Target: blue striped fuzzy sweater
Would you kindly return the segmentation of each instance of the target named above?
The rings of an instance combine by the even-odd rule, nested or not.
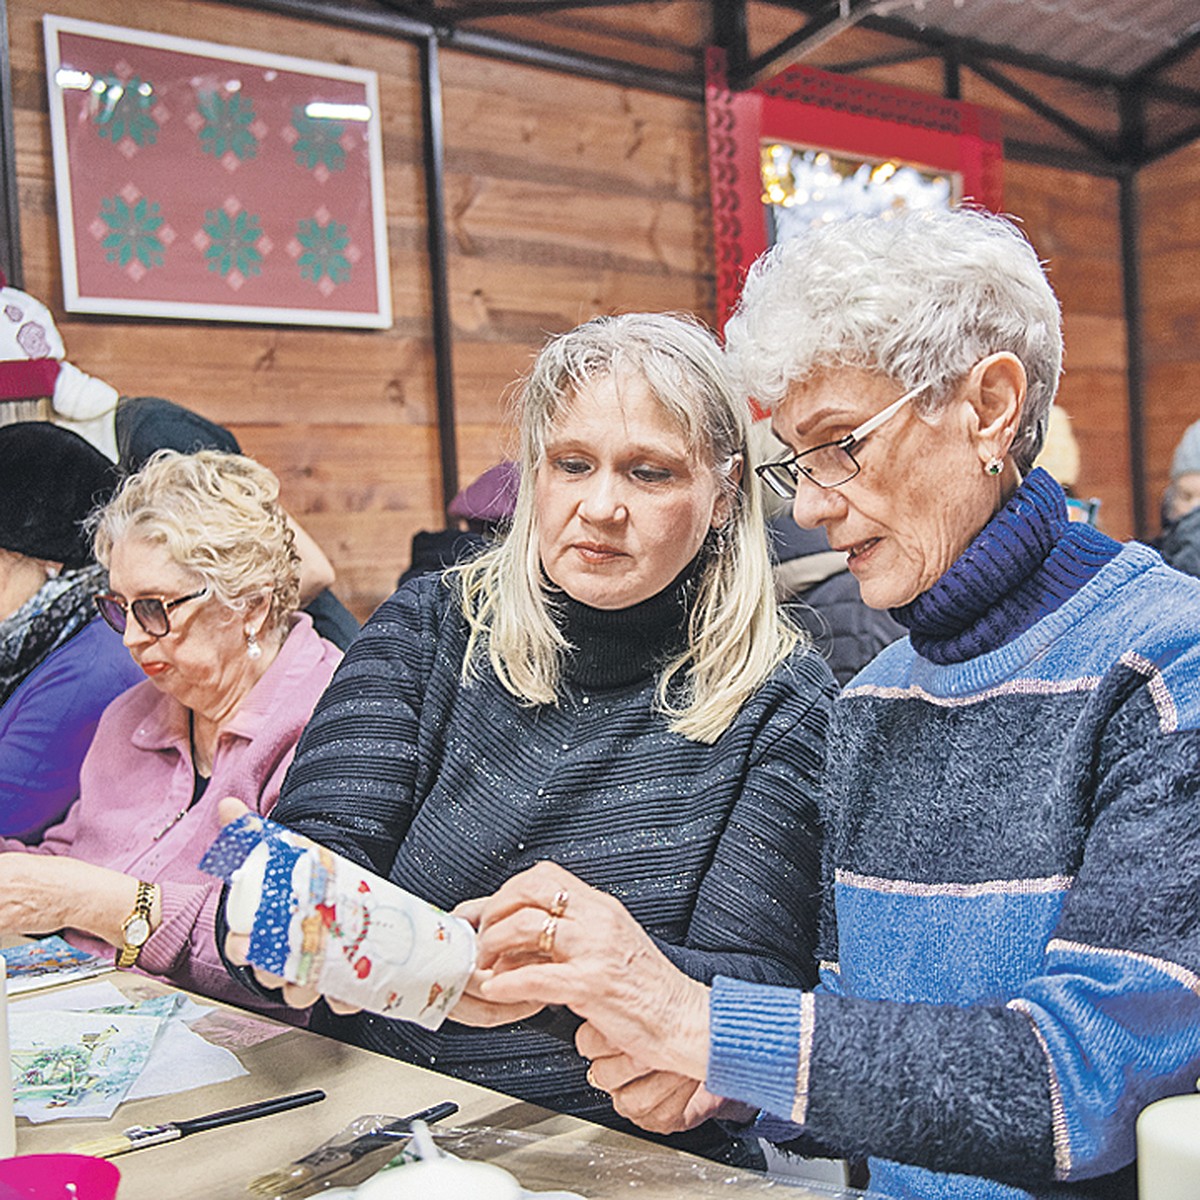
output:
[[[710,1088],[777,1113],[761,1126],[774,1139],[808,1138],[851,1156],[872,1156],[872,1185],[889,1196],[926,1200],[1060,1196],[1133,1197],[1134,1118],[1147,1102],[1195,1087],[1200,1056],[1200,582],[1171,570],[1145,545],[1121,546],[1086,526],[1068,524],[1061,490],[1037,470],[939,583],[898,616],[911,630],[852,681],[836,705],[831,737],[822,986],[814,996],[721,978],[713,989]]]
[[[833,681],[821,658],[800,648],[758,691],[713,746],[674,735],[653,707],[655,665],[686,637],[690,572],[663,594],[625,611],[604,613],[564,600],[563,629],[574,646],[558,706],[524,707],[506,692],[485,660],[471,686],[459,682],[467,634],[454,587],[435,575],[410,581],[379,608],[349,650],[307,727],[273,817],[443,907],[493,893],[509,876],[548,857],[621,900],[683,970],[708,982],[719,972],[789,987],[815,984],[820,855],[817,805]],[[492,1087],[530,1101],[625,1129],[605,1094],[587,1085],[586,1066],[570,1042],[532,1023],[491,1029],[470,1028],[448,1021],[437,1033],[369,1014],[338,1019],[319,1009],[313,1025],[362,1046]],[[677,1139],[677,1144],[720,1158],[732,1153],[727,1133],[712,1124]]]

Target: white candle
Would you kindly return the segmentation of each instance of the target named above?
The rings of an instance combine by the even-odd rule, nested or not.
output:
[[[1200,1195],[1200,1094],[1193,1093],[1166,1098],[1150,1105],[1142,1111],[1137,1120],[1138,1180],[1139,1200],[1193,1200]]]
[[[0,1157],[12,1157],[15,1153],[15,1123],[13,1107],[13,1091],[11,1073],[11,1058],[9,1041],[6,967],[5,959],[0,955],[0,1071],[3,1075],[0,1079]]]

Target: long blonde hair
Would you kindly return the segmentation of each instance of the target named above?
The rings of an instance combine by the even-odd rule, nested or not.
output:
[[[657,681],[655,706],[670,718],[670,729],[692,740],[711,744],[730,724],[742,706],[804,637],[785,620],[776,605],[759,488],[754,478],[746,406],[732,391],[717,341],[707,329],[690,318],[672,314],[627,314],[594,319],[547,342],[526,379],[520,399],[521,482],[511,529],[504,542],[475,559],[451,569],[451,578],[460,585],[462,610],[471,629],[461,677],[469,685],[484,651],[503,686],[526,705],[557,704],[564,652],[571,648],[553,618],[538,548],[538,523],[533,484],[551,428],[581,387],[605,376],[637,374],[682,431],[690,450],[712,469],[729,506],[729,520],[704,549],[686,650],[665,665]]]

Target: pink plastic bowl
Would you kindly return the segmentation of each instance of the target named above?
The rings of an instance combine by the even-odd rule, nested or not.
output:
[[[107,1160],[76,1154],[40,1154],[0,1159],[0,1200],[112,1200],[116,1197],[120,1176],[118,1168]]]

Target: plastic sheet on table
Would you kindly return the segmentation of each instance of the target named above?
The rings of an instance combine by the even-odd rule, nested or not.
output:
[[[830,1183],[753,1172],[725,1166],[650,1142],[640,1143],[632,1137],[618,1145],[606,1143],[602,1132],[597,1141],[584,1141],[568,1135],[546,1135],[484,1126],[438,1127],[432,1130],[438,1148],[461,1158],[493,1163],[508,1170],[528,1192],[570,1189],[591,1200],[629,1200],[640,1196],[699,1200],[771,1193],[784,1200],[851,1200],[867,1193]]]

